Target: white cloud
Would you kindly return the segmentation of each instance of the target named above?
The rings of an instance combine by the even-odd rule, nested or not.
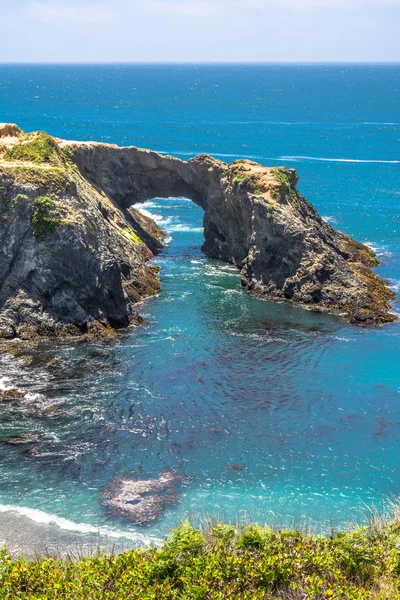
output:
[[[290,10],[301,11],[324,9],[345,9],[391,6],[395,6],[400,7],[400,0],[245,0],[245,5],[243,0],[215,0],[211,2],[207,0],[151,0],[146,6],[152,10],[156,9],[165,12],[184,14],[196,16],[202,15],[209,15],[224,11],[229,17],[229,12],[233,10],[240,10],[243,15],[248,15],[251,10],[263,11],[273,8],[278,8]]]
[[[54,23],[80,24],[84,26],[91,23],[107,23],[112,19],[115,12],[110,3],[92,1],[75,3],[74,2],[43,0],[45,1],[38,0],[27,4],[25,10],[29,17],[43,22]]]
[[[231,61],[244,62],[315,62],[400,61],[397,23],[400,0],[0,0],[3,27],[0,39],[0,60],[11,62],[183,62]],[[16,21],[22,43],[14,44]]]
[[[147,9],[154,12],[159,12],[197,17],[205,17],[210,16],[219,12],[220,6],[218,6],[218,2],[211,2],[207,0],[192,0],[188,1],[170,0],[151,0],[146,5]]]
[[[247,6],[261,10],[271,8],[269,7],[290,9],[299,11],[330,8],[349,9],[372,6],[400,6],[400,0],[248,0]]]
[[[144,7],[153,11],[161,11],[165,13],[189,15],[194,16],[206,16],[218,13],[225,12],[229,16],[231,10],[240,10],[243,15],[247,15],[253,10],[262,11],[266,11],[273,8],[276,9],[293,10],[299,12],[313,10],[332,9],[347,9],[390,6],[395,6],[400,7],[400,0],[243,0],[230,0],[150,0]]]
[[[343,11],[360,8],[392,6],[400,8],[400,0],[148,0],[144,2],[140,0],[85,0],[81,1],[69,0],[25,0],[25,12],[30,18],[44,22],[73,24],[82,25],[94,23],[107,23],[118,18],[132,18],[140,13],[160,13],[197,18],[202,17],[210,17],[218,14],[229,19],[232,15],[232,11],[240,11],[244,17],[255,16],[272,9],[277,10],[301,12],[318,11],[326,9],[337,9]]]

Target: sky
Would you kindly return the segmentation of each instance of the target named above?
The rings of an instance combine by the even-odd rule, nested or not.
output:
[[[0,0],[0,62],[271,62],[400,62],[400,0],[92,0]]]

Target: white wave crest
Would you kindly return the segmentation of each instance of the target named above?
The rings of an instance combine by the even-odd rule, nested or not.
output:
[[[302,156],[283,156],[275,160],[294,161],[299,161],[303,160],[310,161],[333,162],[343,163],[347,163],[386,164],[400,164],[400,160],[369,159],[356,159],[338,158],[324,157]]]
[[[0,377],[0,390],[5,391],[12,389],[11,382],[11,381],[8,377],[2,376],[4,377]]]
[[[325,222],[329,223],[333,223],[333,224],[337,223],[337,220],[332,216],[322,216],[322,218]]]
[[[149,208],[159,208],[159,205],[156,203],[152,201],[147,201],[140,205],[135,205],[134,208],[140,212]],[[145,208],[145,209],[143,208],[144,206]]]
[[[183,223],[176,222],[177,218],[172,216],[166,217],[162,215],[157,213],[153,213],[146,209],[150,204],[145,204],[146,208],[142,207],[137,208],[139,212],[155,221],[161,228],[165,229],[168,233],[179,232],[203,232],[203,227],[192,227],[187,224]],[[169,237],[170,238],[164,241],[167,243],[173,238]]]
[[[155,221],[158,225],[162,227],[166,227],[172,222],[173,218],[174,217],[163,217],[163,215],[155,213],[153,213],[143,208],[141,208],[137,210],[142,213],[145,216]]]
[[[181,224],[177,224],[170,226],[168,226],[167,229],[170,232],[202,232],[204,228],[200,227],[190,227],[189,225]]]
[[[280,162],[287,162],[314,161],[338,163],[371,164],[400,164],[400,160],[395,159],[391,160],[385,159],[368,159],[323,157],[319,157],[303,155],[292,155],[275,157],[271,156],[233,154],[229,153],[218,153],[205,150],[201,152],[197,151],[180,151],[178,150],[173,152],[173,154],[183,156],[189,156],[193,157],[199,154],[210,154],[213,156],[223,158],[262,160],[266,160]],[[162,151],[157,151],[161,154],[167,154]]]
[[[161,540],[153,536],[140,534],[135,532],[125,532],[121,530],[116,530],[106,527],[96,527],[92,525],[83,523],[76,523],[68,519],[44,512],[40,510],[26,507],[21,507],[12,505],[0,504],[0,513],[13,512],[25,517],[36,523],[47,525],[56,525],[62,530],[85,534],[95,534],[104,537],[119,539],[129,539],[144,545],[161,545]]]
[[[378,257],[379,258],[387,258],[392,256],[392,252],[388,250],[385,246],[380,246],[374,243],[369,241],[362,242],[371,249]]]
[[[390,284],[390,288],[397,294],[400,294],[400,280],[390,279],[389,280]]]

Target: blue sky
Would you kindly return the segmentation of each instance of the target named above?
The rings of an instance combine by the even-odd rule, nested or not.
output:
[[[0,62],[306,62],[400,62],[400,0],[142,0],[0,0],[1,20],[0,49]]]

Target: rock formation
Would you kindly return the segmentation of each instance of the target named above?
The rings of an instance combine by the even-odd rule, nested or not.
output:
[[[142,298],[160,289],[156,267],[148,262],[162,246],[163,233],[153,222],[134,210],[122,210],[103,193],[97,190],[81,176],[72,161],[54,139],[42,133],[12,139],[7,137],[0,150],[2,157],[0,166],[0,337],[30,338],[37,335],[56,336],[90,334],[99,336],[112,335],[112,328],[119,328],[141,320],[133,306]]]
[[[167,470],[159,473],[158,479],[142,479],[125,477],[117,478],[101,493],[105,499],[100,501],[101,505],[107,508],[111,514],[127,519],[138,525],[144,525],[156,520],[168,505],[174,505],[178,503],[180,495],[178,487],[182,482],[187,481],[188,477],[180,475],[175,470]]]
[[[298,192],[296,171],[283,168],[267,168],[250,161],[236,161],[229,165],[202,154],[188,162],[133,147],[123,148],[107,144],[72,142],[55,139],[41,132],[25,134],[15,125],[0,126],[0,337],[93,333],[111,335],[112,329],[140,321],[134,306],[141,298],[158,290],[157,268],[148,262],[162,247],[163,234],[152,220],[141,215],[133,206],[153,197],[186,196],[204,209],[204,251],[208,256],[234,264],[239,269],[243,285],[252,293],[265,298],[286,301],[320,310],[338,313],[347,320],[360,323],[383,323],[395,320],[389,305],[394,295],[385,282],[370,270],[378,262],[372,250],[335,230],[321,218],[310,203]]]

